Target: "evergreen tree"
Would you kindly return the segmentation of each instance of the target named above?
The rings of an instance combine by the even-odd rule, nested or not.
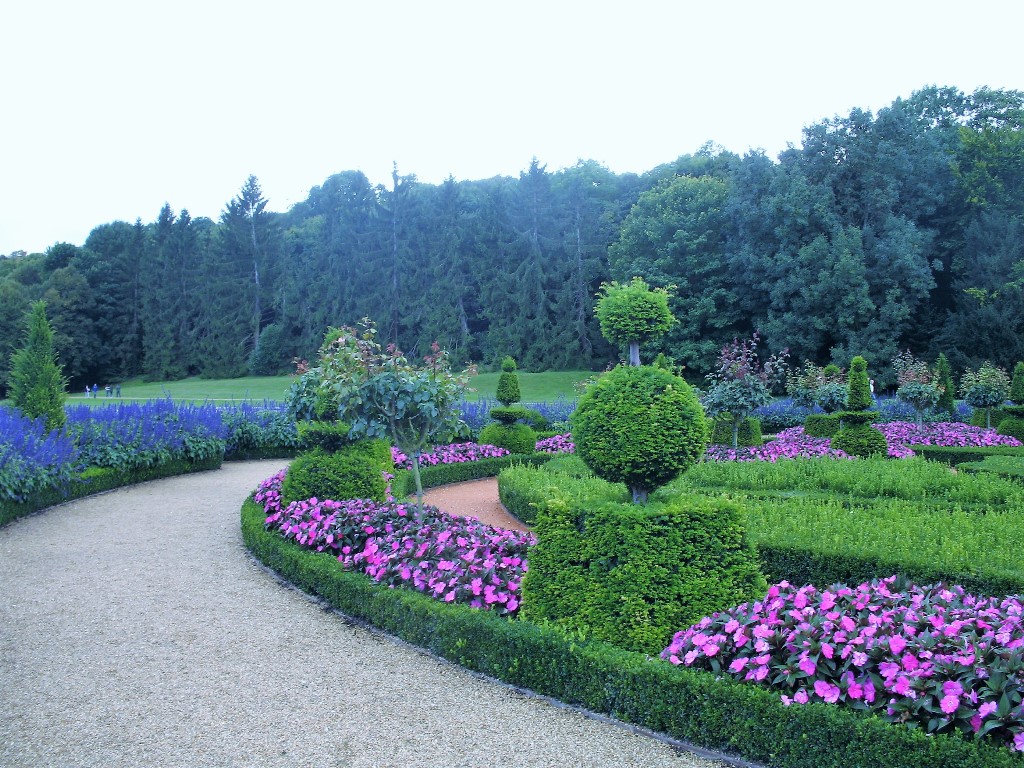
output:
[[[936,409],[948,415],[950,420],[954,418],[956,410],[955,405],[955,387],[952,378],[951,367],[944,353],[940,353],[936,362],[935,371],[939,386],[943,391],[936,405]]]
[[[53,332],[47,319],[45,302],[37,301],[32,304],[27,319],[27,327],[24,346],[12,355],[9,378],[11,402],[30,418],[44,417],[48,429],[58,429],[66,422],[64,407],[67,382],[58,363],[53,341]]]

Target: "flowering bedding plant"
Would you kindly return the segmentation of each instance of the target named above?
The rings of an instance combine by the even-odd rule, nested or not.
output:
[[[485,525],[475,518],[454,517],[428,505],[418,514],[414,505],[392,502],[382,504],[365,500],[340,501],[309,499],[282,506],[281,491],[285,470],[261,483],[253,499],[268,513],[264,525],[305,547],[334,554],[345,569],[362,571],[380,583],[411,587],[446,602],[467,603],[470,607],[494,610],[500,615],[516,615],[520,604],[520,585],[527,569],[526,552],[536,542],[534,535]]]
[[[875,713],[890,721],[907,723],[931,733],[957,731],[978,737],[986,736],[1017,751],[1024,751],[1024,709],[1021,704],[1024,681],[1024,608],[1018,595],[1000,599],[970,595],[960,586],[916,586],[891,577],[850,587],[840,584],[819,591],[812,584],[797,588],[784,581],[771,587],[765,599],[715,614],[676,634],[661,656],[668,661],[760,684],[779,691],[783,705],[823,702]]]
[[[509,454],[509,450],[491,445],[468,442],[436,446],[429,452],[421,454],[419,458],[420,466],[460,463],[476,461],[486,458],[500,457]],[[397,469],[411,469],[411,459],[396,447],[392,447],[392,456]]]
[[[889,444],[898,443],[904,445],[921,445],[951,447],[1022,446],[1021,442],[1015,438],[998,434],[994,429],[988,429],[957,422],[943,422],[920,425],[903,421],[873,425],[884,433]]]
[[[535,448],[537,452],[556,454],[563,454],[561,453],[573,454],[575,450],[572,435],[569,433],[557,435],[537,441]]]
[[[78,449],[66,429],[48,431],[43,418],[30,419],[15,409],[0,407],[0,501],[21,502],[32,493],[68,482],[79,468],[81,462]]]

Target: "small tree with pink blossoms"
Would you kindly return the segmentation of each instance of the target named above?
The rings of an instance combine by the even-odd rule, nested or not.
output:
[[[736,340],[722,348],[714,371],[707,376],[709,387],[701,401],[707,414],[714,418],[726,417],[731,420],[733,450],[738,447],[739,426],[757,407],[770,404],[772,387],[785,381],[787,349],[762,361],[757,354],[759,336],[756,331],[750,340]]]

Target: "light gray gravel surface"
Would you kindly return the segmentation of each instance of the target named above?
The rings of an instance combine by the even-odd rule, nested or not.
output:
[[[721,764],[670,748],[656,740],[516,692],[341,620],[296,592],[283,588],[246,556],[239,530],[239,508],[247,494],[285,462],[228,463],[220,470],[147,483],[63,505],[0,528],[0,766],[323,766],[353,768],[384,766],[656,766],[709,768]]]

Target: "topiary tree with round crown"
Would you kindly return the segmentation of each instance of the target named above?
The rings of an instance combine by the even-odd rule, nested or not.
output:
[[[667,332],[676,321],[668,306],[669,290],[665,288],[651,289],[641,277],[633,277],[629,283],[621,284],[614,281],[602,284],[595,312],[599,322],[602,335],[613,345],[627,345],[630,366],[640,366],[639,348],[641,344],[658,339]]]
[[[662,369],[651,367],[618,366],[602,376],[580,398],[577,408],[570,418],[576,453],[596,475],[608,481],[624,483],[631,491],[634,503],[646,503],[649,492],[675,478],[703,457],[709,438],[705,414],[695,393],[685,380]]]

